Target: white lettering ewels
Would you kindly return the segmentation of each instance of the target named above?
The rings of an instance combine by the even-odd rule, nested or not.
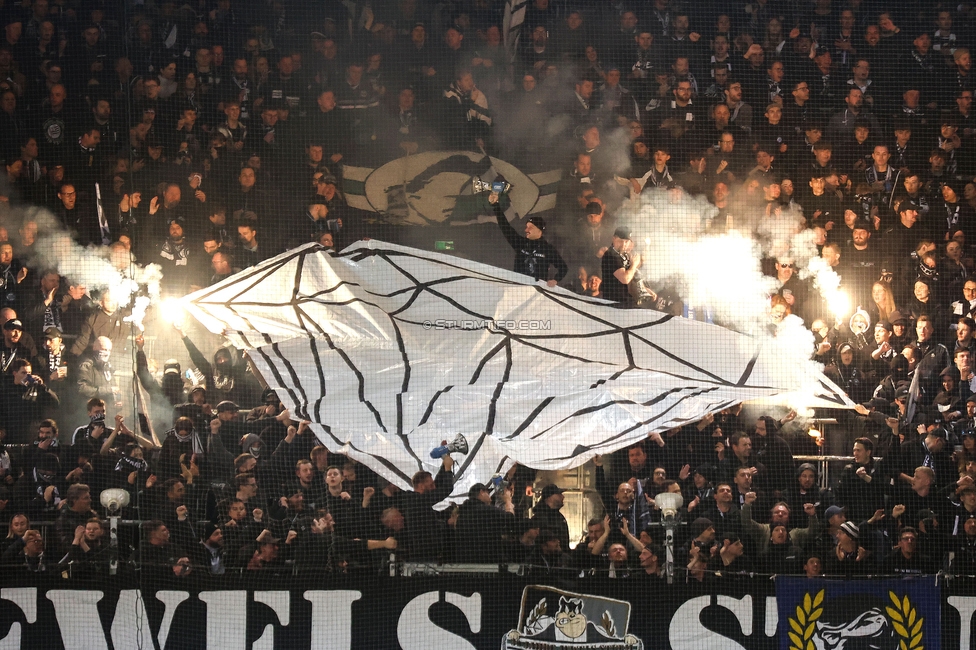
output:
[[[311,650],[350,650],[352,641],[352,603],[363,597],[360,591],[349,590],[309,591],[304,592],[304,598],[312,603]]]
[[[466,640],[436,625],[431,621],[428,613],[431,606],[439,601],[439,592],[432,591],[416,596],[404,607],[398,620],[397,631],[398,642],[403,650],[426,650],[439,647],[455,650],[478,650]],[[445,600],[459,609],[464,615],[474,633],[479,633],[481,625],[481,597],[479,592],[467,598],[452,592],[446,592]]]

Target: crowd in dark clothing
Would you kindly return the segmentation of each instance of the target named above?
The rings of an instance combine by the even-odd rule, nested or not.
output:
[[[535,571],[608,571],[616,577],[660,574],[663,543],[658,493],[682,492],[678,560],[689,580],[754,572],[859,575],[883,573],[976,572],[976,323],[976,129],[970,47],[976,43],[976,14],[965,4],[878,1],[627,3],[530,0],[515,50],[502,41],[503,2],[272,3],[263,8],[220,0],[181,6],[35,0],[0,8],[0,152],[7,175],[0,203],[0,413],[0,517],[11,520],[2,563],[58,572],[67,564],[98,572],[113,554],[179,575],[314,564],[336,571],[381,570],[389,560],[531,563]],[[122,270],[133,262],[161,264],[164,294],[181,296],[307,241],[335,249],[378,232],[368,214],[347,205],[343,170],[446,149],[483,152],[529,171],[563,168],[554,209],[513,227],[501,201],[483,204],[515,251],[517,273],[628,305],[677,311],[680,299],[642,280],[629,226],[614,219],[621,207],[647,193],[684,191],[711,204],[701,229],[717,234],[753,230],[762,220],[802,213],[801,224],[858,309],[840,320],[787,256],[762,261],[777,288],[770,302],[773,323],[795,315],[811,330],[826,373],[858,406],[825,442],[832,452],[855,457],[828,489],[819,483],[818,468],[793,461],[811,442],[788,418],[744,421],[734,409],[660,435],[606,459],[594,470],[606,515],[572,532],[562,514],[562,489],[549,484],[533,499],[534,472],[517,466],[491,485],[476,485],[463,505],[435,511],[454,485],[450,455],[436,477],[421,471],[405,491],[344,456],[331,454],[254,379],[242,354],[230,346],[206,353],[182,338],[200,380],[187,386],[180,366],[148,358],[127,320],[132,308],[106,291],[96,295],[39,261],[35,244],[56,226]],[[150,421],[129,422],[113,362],[131,356],[147,399],[165,412],[172,429],[156,436]],[[112,551],[95,497],[111,487],[127,492],[143,530]],[[44,538],[29,521],[57,521]],[[53,223],[25,208],[46,206]]]

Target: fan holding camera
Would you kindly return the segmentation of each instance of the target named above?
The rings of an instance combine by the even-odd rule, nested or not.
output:
[[[35,428],[31,425],[51,416],[60,403],[58,396],[46,386],[41,378],[33,374],[30,360],[16,357],[11,363],[7,371],[13,380],[5,382],[0,390],[0,413],[4,413],[4,423],[7,435],[3,442],[9,444],[24,444],[33,440]]]
[[[543,280],[551,287],[555,286],[568,274],[568,266],[554,246],[543,238],[546,226],[545,219],[536,216],[530,217],[525,224],[525,236],[520,235],[510,223],[502,208],[500,198],[507,193],[511,186],[503,180],[495,180],[491,185],[488,200],[492,207],[503,235],[515,251],[514,272],[531,276],[537,280]],[[555,279],[549,279],[549,266],[555,267]]]

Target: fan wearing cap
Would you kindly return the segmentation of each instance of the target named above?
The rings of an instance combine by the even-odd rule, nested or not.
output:
[[[705,517],[696,517],[688,526],[688,540],[686,550],[690,551],[692,548],[696,548],[700,551],[705,551],[706,555],[710,556],[710,551],[715,542],[716,530],[713,521]]]
[[[338,189],[338,182],[335,176],[329,173],[325,173],[320,176],[316,173],[316,193],[313,198],[318,203],[324,203],[327,213],[323,226],[332,233],[335,244],[338,248],[342,248],[347,244],[362,239],[368,235],[368,230],[365,223],[348,205],[343,195]]]
[[[501,206],[500,194],[492,191],[487,198],[494,211],[497,222],[504,236],[515,252],[514,271],[521,274],[528,275],[539,281],[547,281],[548,286],[554,287],[568,274],[568,266],[554,246],[544,239],[546,223],[542,217],[534,216],[528,219],[525,226],[525,237],[519,235],[509,222]],[[555,267],[554,279],[548,279],[550,275],[549,266]]]
[[[856,300],[859,305],[871,304],[871,288],[873,283],[878,280],[883,261],[881,252],[871,241],[874,228],[870,222],[856,217],[856,212],[861,206],[849,205],[844,209],[845,223],[851,228],[849,241],[841,254],[841,260],[838,271],[842,275],[844,283],[852,293],[852,301]],[[854,217],[852,221],[848,221],[849,217]]]
[[[240,406],[229,400],[223,400],[215,407],[216,417],[210,423],[211,432],[216,429],[225,448],[229,450],[237,450],[242,440],[249,432],[247,425],[239,417]]]
[[[614,231],[611,247],[606,251],[601,260],[602,286],[604,297],[608,300],[620,303],[624,306],[631,307],[635,306],[635,302],[629,290],[630,283],[636,278],[642,262],[641,254],[633,252],[634,244],[631,238],[631,229],[625,226],[621,226]]]
[[[260,401],[261,405],[253,408],[246,414],[245,421],[250,423],[259,420],[268,420],[267,424],[270,424],[272,420],[278,420],[277,416],[282,412],[283,406],[277,394],[273,388],[267,387],[262,392]],[[258,429],[262,428],[259,425]]]
[[[601,249],[609,238],[613,230],[611,219],[606,213],[605,203],[594,195],[583,209],[584,216],[580,217],[577,221],[569,239],[571,251],[568,257],[574,268],[583,267],[590,269],[599,257]]]
[[[867,574],[875,567],[867,548],[860,545],[860,539],[861,533],[858,526],[847,520],[838,527],[836,544],[832,550],[826,554],[824,565],[824,574],[828,576],[842,576],[849,579]]]
[[[876,375],[883,377],[885,374],[891,362],[899,352],[893,346],[891,342],[893,326],[886,320],[881,320],[876,322],[873,331],[874,345],[870,353],[870,359]]]
[[[915,245],[924,235],[916,225],[918,220],[919,208],[915,203],[907,199],[903,199],[895,205],[899,220],[884,230],[882,236],[882,250],[886,261],[885,268],[891,269],[896,267],[915,249]]]
[[[560,511],[564,502],[563,489],[554,484],[549,484],[543,488],[539,500],[533,508],[532,522],[539,524],[540,528],[551,532],[560,542],[561,548],[564,552],[568,552],[569,546],[569,531],[567,521]]]
[[[16,318],[11,318],[2,325],[3,335],[3,344],[0,350],[0,370],[3,374],[0,385],[8,383],[11,379],[9,372],[12,363],[17,359],[31,360],[31,352],[27,346],[23,344],[24,327],[22,321]]]
[[[879,419],[890,429],[892,437],[887,436],[887,432],[880,433],[878,454],[888,456],[891,446],[897,446],[901,440],[905,440],[917,435],[916,431],[917,425],[922,421],[922,413],[917,408],[911,420],[908,416],[909,389],[911,378],[909,374],[910,362],[903,354],[898,354],[890,365],[890,372],[881,382],[875,390],[879,398],[891,401],[894,411],[890,416],[886,413],[870,413],[869,417],[875,422],[880,424]]]
[[[954,505],[950,513],[951,517],[946,520],[950,522],[950,533],[956,535],[960,534],[962,523],[970,517],[976,517],[976,479],[973,474],[973,469],[976,464],[976,460],[970,454],[963,463],[964,467],[960,472],[961,483],[956,486],[959,503]],[[976,438],[976,432],[971,429],[963,433],[965,453],[971,454]],[[969,445],[964,441],[968,439]]]
[[[954,554],[949,567],[949,574],[968,576],[976,574],[976,513],[962,515],[954,529],[955,534],[950,537],[949,548]],[[976,489],[966,488],[971,491],[971,498],[976,504]]]
[[[194,565],[205,567],[211,575],[223,575],[228,567],[224,558],[224,538],[222,529],[209,521],[197,529],[200,531],[198,544],[190,546],[190,555]]]
[[[67,360],[67,350],[64,344],[61,330],[55,327],[49,327],[44,332],[44,338],[42,342],[42,347],[34,358],[32,366],[37,368],[40,375],[45,378],[47,385],[57,390],[64,386],[68,375]]]
[[[455,560],[461,562],[499,563],[505,559],[503,538],[508,536],[514,529],[515,523],[514,508],[511,491],[505,489],[502,498],[502,509],[494,507],[492,496],[487,486],[478,482],[469,489],[468,499],[460,506],[455,527],[456,543]]]

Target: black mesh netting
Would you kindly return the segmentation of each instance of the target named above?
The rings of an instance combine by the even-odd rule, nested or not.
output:
[[[976,277],[976,142],[971,55],[976,14],[967,3],[874,0],[631,2],[551,0],[136,0],[7,0],[0,9],[0,282],[0,648],[600,648],[969,648],[976,555]]]

